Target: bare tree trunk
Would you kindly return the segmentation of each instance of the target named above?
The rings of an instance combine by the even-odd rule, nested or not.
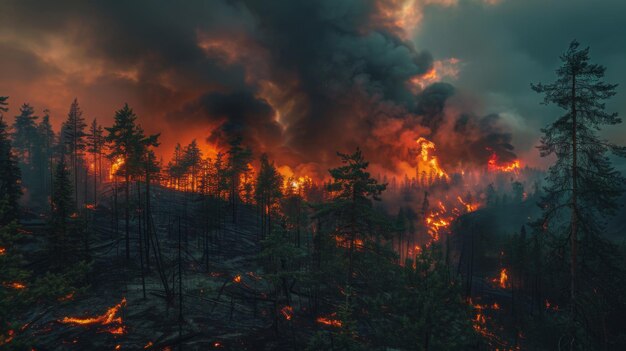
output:
[[[130,203],[129,205],[130,178],[129,173],[128,160],[125,160],[125,218],[125,237],[126,259],[130,259],[130,249],[129,232],[130,230],[129,225],[130,215],[129,211]]]
[[[570,320],[573,329],[576,318],[577,276],[577,272],[576,268],[577,264],[577,235],[578,225],[577,202],[577,120],[576,97],[576,74],[572,73],[572,89],[571,87],[572,100],[571,106],[572,112],[572,188],[571,211],[571,232],[570,236],[571,248],[571,261],[570,294],[571,298],[570,313]],[[570,344],[572,351],[574,348],[574,341]]]

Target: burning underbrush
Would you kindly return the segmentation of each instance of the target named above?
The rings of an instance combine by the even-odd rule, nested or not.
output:
[[[119,316],[121,309],[126,306],[126,300],[124,297],[121,302],[108,309],[104,314],[93,317],[65,317],[59,320],[60,323],[76,326],[89,327],[95,327],[100,332],[104,332],[116,335],[122,335],[126,333],[126,329],[121,316]]]

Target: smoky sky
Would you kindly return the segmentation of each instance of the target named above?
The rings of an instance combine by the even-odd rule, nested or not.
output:
[[[559,112],[539,105],[541,98],[530,91],[529,82],[551,81],[560,54],[574,38],[592,47],[592,60],[608,66],[607,80],[618,83],[625,79],[622,63],[626,57],[619,14],[626,10],[622,1],[519,1],[509,0],[409,1],[415,8],[409,19],[396,16],[406,1],[384,0],[256,1],[252,0],[178,1],[4,1],[0,13],[0,95],[10,95],[12,117],[23,102],[31,102],[39,112],[48,107],[57,126],[64,119],[72,99],[77,96],[88,119],[95,118],[105,124],[110,123],[114,112],[127,102],[137,110],[141,123],[148,132],[162,132],[162,154],[168,157],[174,142],[188,143],[193,139],[222,147],[230,137],[239,136],[258,153],[263,152],[292,167],[316,165],[323,169],[337,160],[334,153],[361,147],[372,161],[383,169],[397,171],[398,163],[410,164],[415,140],[422,135],[436,142],[443,164],[484,163],[493,149],[503,161],[521,155],[530,161],[538,158],[534,147],[539,136],[538,129]],[[623,84],[616,99],[607,105],[618,112],[624,112]],[[445,62],[452,62],[458,73],[446,74]],[[619,141],[624,128],[606,134]],[[415,24],[407,29],[406,24],[415,18]]]

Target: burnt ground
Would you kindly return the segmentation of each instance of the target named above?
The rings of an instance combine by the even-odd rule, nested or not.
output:
[[[94,229],[89,241],[93,266],[88,290],[48,306],[34,306],[24,323],[29,323],[23,332],[28,335],[36,350],[176,350],[239,349],[243,350],[270,349],[293,349],[294,332],[308,329],[291,325],[291,318],[274,319],[274,310],[282,307],[267,297],[272,295],[272,284],[262,279],[257,258],[260,248],[257,231],[256,215],[252,207],[240,206],[237,225],[233,224],[224,204],[225,218],[219,230],[211,230],[205,237],[199,224],[206,218],[198,214],[203,204],[189,195],[162,190],[153,195],[153,203],[158,204],[153,213],[162,266],[170,293],[168,298],[156,267],[154,249],[150,251],[150,267],[145,269],[145,299],[143,293],[139,255],[138,220],[134,219],[131,224],[131,261],[125,259],[124,223],[120,214],[116,235],[114,217],[109,200],[94,210],[89,210],[89,223]],[[121,317],[121,323],[77,325],[61,323],[63,317],[92,318],[102,315],[125,299],[114,318]],[[44,234],[45,227],[31,223],[24,227],[32,233],[33,239],[29,245],[36,246],[37,237]],[[181,320],[178,254],[179,242],[181,247],[182,293],[182,316]],[[296,299],[292,304],[294,314],[306,308],[306,301]],[[209,269],[203,259],[204,238],[208,238],[209,256]]]

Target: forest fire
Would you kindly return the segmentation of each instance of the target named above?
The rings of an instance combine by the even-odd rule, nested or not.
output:
[[[498,278],[493,278],[492,281],[495,285],[505,290],[508,286],[508,280],[509,278],[508,273],[506,268],[502,268],[501,270]]]
[[[487,166],[488,170],[494,172],[517,173],[521,170],[521,165],[519,160],[514,160],[510,162],[506,163],[500,163],[498,156],[492,149],[488,148],[486,149],[491,152],[491,156],[489,158]]]
[[[5,283],[4,286],[9,288],[17,290],[21,290],[26,289],[26,285],[20,282],[12,282],[10,283]]]
[[[317,322],[321,324],[338,328],[342,326],[342,321],[338,319],[334,319],[336,318],[336,313],[332,313],[329,317],[325,317],[321,316],[316,319]]]
[[[447,173],[441,168],[438,158],[433,154],[435,150],[435,144],[431,141],[430,141],[425,138],[421,137],[415,141],[419,146],[419,155],[417,159],[417,167],[416,172],[420,178],[422,178],[428,184],[432,184],[437,179],[443,178],[448,179],[449,177]]]
[[[124,163],[124,159],[121,157],[117,157],[113,162],[112,160],[109,174],[109,180],[113,181]]]
[[[126,305],[126,300],[124,297],[121,302],[110,308],[103,314],[99,316],[82,318],[76,317],[65,317],[59,321],[60,323],[81,326],[90,326],[92,325],[103,326],[107,327],[102,331],[118,335],[126,333],[126,329],[123,323],[122,317],[118,316],[117,315],[121,308]]]

